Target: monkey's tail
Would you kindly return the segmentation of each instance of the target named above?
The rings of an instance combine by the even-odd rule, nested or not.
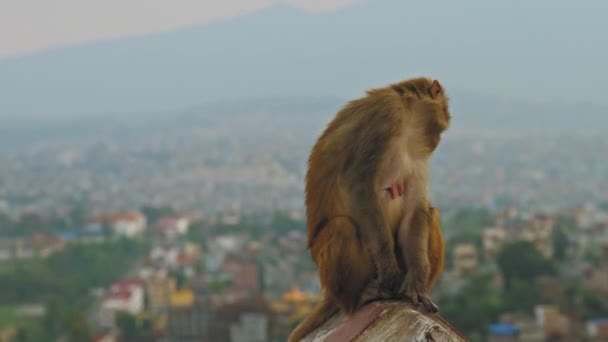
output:
[[[288,338],[288,342],[296,342],[300,341],[313,331],[318,328],[327,321],[335,314],[339,311],[339,309],[335,302],[330,298],[326,297],[314,310],[314,311],[305,318],[291,333]]]

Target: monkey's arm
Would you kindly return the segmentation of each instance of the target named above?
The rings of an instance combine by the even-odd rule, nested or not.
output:
[[[387,152],[384,158],[385,159],[379,169],[377,177],[380,185],[379,188],[385,191],[384,198],[388,195],[391,201],[392,200],[403,195],[404,187],[403,176],[401,172],[404,164],[403,157],[398,145],[394,144]]]

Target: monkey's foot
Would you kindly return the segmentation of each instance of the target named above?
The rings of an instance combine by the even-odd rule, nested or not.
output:
[[[422,306],[422,308],[426,311],[430,313],[434,313],[438,312],[438,306],[432,302],[428,295],[421,293],[411,293],[406,295],[409,300],[416,306]]]
[[[430,298],[423,289],[424,289],[422,282],[419,281],[412,276],[412,273],[409,273],[406,277],[405,281],[402,286],[399,292],[400,296],[404,297],[412,302],[416,306],[421,306],[426,311],[430,313],[436,313],[438,310],[438,306],[432,302]]]
[[[391,199],[395,199],[398,196],[402,196],[404,192],[404,190],[403,183],[399,181],[392,183],[390,187],[384,189],[389,192]]]

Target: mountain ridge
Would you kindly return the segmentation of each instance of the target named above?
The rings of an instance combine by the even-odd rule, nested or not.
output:
[[[78,117],[35,119],[19,118],[5,119],[0,127],[0,145],[8,147],[31,143],[86,139],[104,137],[119,139],[132,136],[149,137],[170,132],[189,135],[192,130],[239,124],[245,124],[253,128],[244,133],[252,137],[273,134],[274,129],[283,129],[287,132],[297,132],[305,140],[314,139],[315,134],[319,133],[349,99],[337,97],[315,97],[307,96],[295,97],[284,96],[259,98],[227,102],[217,101],[173,110],[141,113],[130,115],[95,115]],[[501,100],[491,97],[483,97],[455,92],[451,97],[452,126],[446,135],[474,138],[484,136],[516,136],[557,137],[561,136],[584,137],[607,134],[608,130],[608,107],[588,105],[533,103]]]
[[[608,75],[608,69],[600,67],[608,55],[600,46],[608,46],[608,38],[601,33],[600,11],[594,7],[607,5],[596,0],[579,5],[554,4],[553,10],[569,11],[570,21],[564,23],[559,15],[548,16],[540,26],[534,18],[545,13],[548,0],[531,3],[499,3],[491,6],[480,0],[441,4],[384,0],[366,2],[337,11],[315,14],[285,6],[267,8],[252,14],[203,26],[51,50],[24,58],[0,61],[0,117],[48,117],[165,111],[212,101],[230,101],[246,98],[308,95],[353,98],[367,89],[412,76],[425,75],[441,79],[449,89],[515,99],[534,99],[607,103],[600,86]],[[585,61],[573,67],[564,67],[574,60],[581,61],[582,55]],[[582,26],[573,22],[577,17],[586,18]],[[477,9],[479,14],[466,17],[471,9]]]

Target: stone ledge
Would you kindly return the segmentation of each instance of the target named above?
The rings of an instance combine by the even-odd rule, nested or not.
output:
[[[356,342],[383,341],[457,342],[466,341],[466,338],[438,315],[426,315],[413,308],[411,304],[401,301],[378,301],[367,305],[349,317],[339,314],[333,317],[323,325],[304,339],[303,342],[338,342],[351,341]]]

